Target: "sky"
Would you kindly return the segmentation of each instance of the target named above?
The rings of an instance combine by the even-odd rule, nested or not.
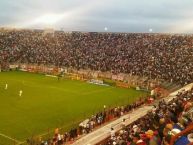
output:
[[[0,27],[32,28],[32,29],[36,28],[40,29],[51,28],[67,31],[75,31],[110,32],[133,32],[141,33],[151,32],[158,33],[193,33],[193,0],[0,0]]]

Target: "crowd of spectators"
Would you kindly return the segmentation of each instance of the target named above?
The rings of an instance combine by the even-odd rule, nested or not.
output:
[[[111,134],[111,138],[107,141],[105,145],[170,145],[170,144],[172,137],[186,129],[190,124],[193,125],[193,103],[192,105],[193,99],[193,88],[189,91],[183,91],[178,93],[176,97],[168,103],[167,104],[164,100],[160,101],[158,105],[155,105],[153,109],[148,114],[134,122],[128,126],[122,128],[116,135],[112,127]],[[175,140],[174,141],[174,145],[188,145],[193,144],[193,129],[187,134],[185,134],[180,136]]]
[[[149,34],[127,33],[88,33],[74,32],[68,33],[60,31],[56,31],[53,33],[47,34],[40,30],[10,30],[0,29],[0,63],[30,63],[51,65],[55,65],[61,67],[72,67],[78,69],[87,69],[105,71],[110,71],[115,74],[120,73],[128,73],[132,75],[145,76],[152,78],[156,78],[178,83],[183,85],[189,83],[193,80],[193,35],[177,34]]]
[[[104,110],[94,115],[92,115],[92,117],[80,123],[78,127],[73,128],[68,132],[63,133],[57,129],[56,128],[55,133],[53,137],[45,140],[41,138],[40,139],[41,145],[62,145],[68,143],[68,144],[75,141],[77,138],[87,134],[91,132],[98,127],[118,118],[138,107],[142,105],[146,102],[148,98],[144,99],[144,97],[141,97],[140,99],[132,104],[127,105],[113,108],[108,108],[107,110],[106,106],[104,106]],[[30,143],[30,140],[27,141]],[[33,144],[32,142],[31,144]],[[33,143],[33,140],[32,141]]]

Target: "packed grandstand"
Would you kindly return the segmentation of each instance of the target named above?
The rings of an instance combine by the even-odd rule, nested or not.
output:
[[[1,66],[6,65],[6,63],[23,63],[38,64],[53,65],[61,67],[70,67],[78,69],[87,69],[103,71],[109,71],[115,74],[120,73],[127,73],[132,75],[143,76],[154,79],[163,79],[168,81],[177,83],[182,85],[190,83],[193,81],[193,49],[192,47],[193,43],[192,39],[193,35],[179,34],[152,34],[118,33],[93,33],[95,32],[87,33],[75,32],[67,33],[60,31],[56,31],[50,34],[40,30],[13,30],[1,29],[0,34],[0,44]]]
[[[56,31],[52,33],[46,33],[41,30],[20,30],[0,29],[0,58],[1,70],[8,70],[11,64],[23,64],[53,66],[60,68],[68,68],[105,72],[110,72],[115,75],[122,73],[134,76],[146,77],[148,79],[165,81],[183,86],[193,82],[193,35],[175,34],[117,33],[98,33],[92,32],[88,33],[76,32],[68,32]],[[137,102],[124,106],[107,109],[94,115],[76,128],[71,129],[69,132],[60,132],[56,129],[54,135],[48,139],[40,139],[38,144],[45,145],[60,145],[73,143],[84,135],[89,133],[122,116],[130,113],[137,108],[147,105],[152,105],[153,109],[149,111],[146,115],[126,126],[123,119],[121,131],[115,132],[114,128],[109,129],[109,137],[104,140],[99,142],[99,144],[110,145],[173,145],[189,145],[193,143],[193,134],[192,129],[193,115],[192,105],[193,97],[193,87],[189,90],[182,90],[173,99],[168,102],[161,100],[161,97],[167,97],[160,94],[151,94],[154,100],[159,100],[152,103],[149,99],[140,98]],[[34,140],[26,139],[28,144],[34,144]],[[98,80],[93,82],[99,82]]]

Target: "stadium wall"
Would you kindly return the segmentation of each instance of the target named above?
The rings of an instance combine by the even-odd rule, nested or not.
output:
[[[51,65],[47,65],[29,64],[9,64],[9,69],[14,70],[14,69],[18,69],[22,71],[26,71],[36,73],[40,73],[52,75],[56,75],[56,76],[62,73],[68,74],[72,79],[85,80],[97,79],[105,81],[106,80],[112,80],[114,84],[115,85],[119,87],[129,88],[130,87],[140,87],[147,90],[150,90],[156,86],[158,86],[160,85],[162,80],[160,80],[154,79],[154,80],[143,77],[135,76],[131,74],[123,74],[125,73],[114,74],[111,72],[105,72],[89,70],[85,70],[81,69],[79,70],[72,68],[60,67]]]

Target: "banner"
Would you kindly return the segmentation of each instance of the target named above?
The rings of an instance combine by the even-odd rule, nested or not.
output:
[[[53,75],[57,75],[61,73],[66,73],[66,74],[70,73],[78,75],[79,76],[73,76],[74,80],[76,78],[83,80],[98,79],[103,80],[107,79],[111,80],[118,81],[117,86],[128,87],[128,83],[131,86],[135,87],[138,86],[145,86],[149,88],[150,86],[154,86],[158,83],[153,82],[153,80],[149,81],[144,81],[144,78],[142,77],[129,74],[120,73],[118,74],[113,74],[113,73],[109,71],[107,72],[96,71],[88,69],[87,70],[81,69],[75,69],[71,67],[68,68],[64,67],[57,67],[52,65],[52,66],[39,65],[35,64],[21,64],[19,65],[15,64],[11,64],[10,67],[13,68],[17,67],[18,66],[23,71],[35,72],[40,73],[48,74]],[[125,83],[127,84],[124,84]]]
[[[116,82],[116,86],[119,87],[125,88],[129,88],[129,84],[127,83],[120,82]]]

